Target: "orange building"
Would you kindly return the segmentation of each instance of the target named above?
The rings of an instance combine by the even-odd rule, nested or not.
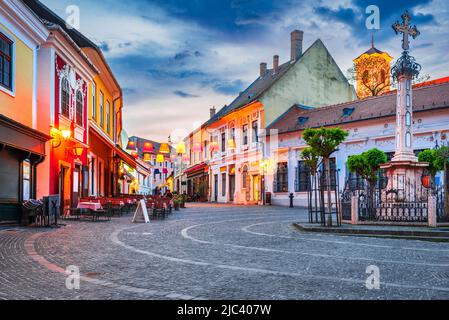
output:
[[[37,174],[42,168],[41,164],[44,160],[48,151],[46,144],[50,137],[37,129],[38,110],[37,105],[38,47],[47,39],[49,33],[37,17],[20,1],[0,1],[0,183],[0,223],[11,222],[16,223],[21,220],[21,202],[37,197]]]

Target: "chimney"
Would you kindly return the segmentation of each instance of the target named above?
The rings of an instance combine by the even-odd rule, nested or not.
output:
[[[300,58],[302,54],[303,46],[303,38],[304,32],[299,30],[294,30],[291,34],[291,61],[296,60]]]
[[[262,77],[266,74],[267,70],[267,63],[264,63],[264,62],[260,64],[260,76]]]
[[[277,55],[276,54],[273,58],[273,67],[274,73],[278,73],[277,72],[279,68],[279,56]]]
[[[216,108],[214,107],[210,109],[210,117],[211,119],[215,116],[216,112]]]

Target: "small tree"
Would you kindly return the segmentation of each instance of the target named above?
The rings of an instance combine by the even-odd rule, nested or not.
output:
[[[331,216],[332,208],[331,179],[330,156],[336,151],[338,147],[348,136],[349,133],[339,128],[324,128],[314,129],[309,128],[304,131],[303,138],[310,148],[310,154],[314,157],[322,157],[325,169],[327,196],[328,214],[329,212],[328,226],[332,226],[332,214]]]
[[[370,208],[374,208],[374,194],[378,178],[381,165],[387,163],[388,159],[385,153],[378,149],[374,148],[363,153],[359,155],[354,155],[349,157],[347,162],[348,168],[350,172],[358,174],[362,178],[366,180],[369,188],[368,193]]]

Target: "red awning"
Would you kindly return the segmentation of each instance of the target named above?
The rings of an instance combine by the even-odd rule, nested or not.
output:
[[[205,163],[203,163],[192,167],[188,169],[187,169],[185,173],[188,175],[192,175],[194,173],[205,173],[203,172],[207,171],[208,165]]]

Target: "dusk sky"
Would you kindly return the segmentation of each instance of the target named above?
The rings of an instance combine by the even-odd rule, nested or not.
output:
[[[381,30],[374,30],[376,48],[386,51],[396,59],[400,53],[401,37],[394,34],[391,25],[398,20],[405,9],[409,10],[421,33],[421,37],[411,42],[411,53],[423,67],[422,74],[429,74],[432,79],[449,75],[449,0],[397,0],[393,1],[357,0],[314,1],[292,0],[112,0],[100,1],[84,0],[41,0],[63,18],[68,5],[79,5],[81,12],[81,31],[101,47],[122,87],[125,97],[124,125],[129,135],[138,135],[146,138],[165,141],[173,129],[189,130],[208,119],[210,108],[215,105],[218,109],[229,103],[258,76],[260,62],[267,62],[271,69],[273,55],[278,54],[282,63],[290,57],[290,32],[296,28],[305,31],[304,50],[320,37],[344,73],[352,64],[352,60],[369,48],[373,31],[365,28],[366,6],[377,5],[381,11]]]

